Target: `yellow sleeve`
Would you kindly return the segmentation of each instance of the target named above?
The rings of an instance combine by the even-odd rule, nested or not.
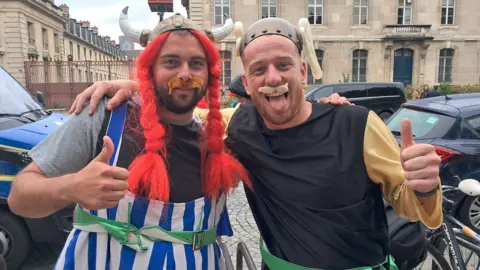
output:
[[[441,192],[437,192],[435,196],[431,199],[435,201],[434,208],[430,215],[428,214],[413,191],[403,185],[405,180],[404,171],[400,159],[400,147],[388,128],[378,116],[370,110],[365,130],[364,143],[364,159],[369,177],[374,182],[382,185],[382,191],[385,199],[394,209],[399,216],[415,221],[421,220],[428,228],[437,228],[443,223],[442,204],[442,196]]]
[[[222,123],[225,129],[225,131],[224,140],[227,136],[227,132],[228,126],[232,116],[239,107],[240,104],[233,108],[225,108],[220,110],[220,111],[222,115]],[[193,114],[201,119],[205,121],[207,118],[208,113],[208,109],[195,108]]]

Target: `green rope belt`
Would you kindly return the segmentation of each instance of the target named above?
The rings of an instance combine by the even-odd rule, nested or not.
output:
[[[320,269],[304,267],[285,261],[271,254],[262,238],[260,238],[260,250],[263,261],[267,265],[269,269],[274,270],[320,270]],[[392,257],[388,256],[384,262],[376,266],[369,266],[350,269],[348,270],[371,270],[376,269],[387,270],[386,266],[388,260],[389,270],[399,270],[397,266],[396,266]]]
[[[154,242],[159,241],[164,241],[177,244],[192,245],[193,250],[198,250],[204,246],[212,244],[216,242],[217,230],[217,226],[207,230],[187,231],[168,231],[158,226],[150,226],[139,229],[130,223],[130,219],[128,222],[122,222],[110,220],[93,215],[85,211],[77,205],[75,214],[74,227],[80,230],[88,232],[105,233],[109,234],[121,244],[128,246],[138,251],[145,252],[149,248],[143,244],[146,241]],[[129,236],[134,236],[135,241],[129,241]],[[128,217],[130,217],[131,207],[129,204]]]

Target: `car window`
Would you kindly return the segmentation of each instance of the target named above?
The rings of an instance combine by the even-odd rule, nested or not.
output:
[[[8,73],[4,69],[0,67],[0,114],[20,114],[24,113],[28,111],[37,110],[43,110],[42,106],[35,100],[25,88]]]
[[[467,123],[475,130],[480,134],[480,115],[478,116],[476,116],[467,120]]]
[[[324,97],[328,97],[333,94],[333,86],[327,86],[322,88],[321,88],[313,94],[313,97],[314,101],[318,101],[320,98]]]
[[[369,97],[384,96],[399,96],[400,89],[393,85],[380,85],[376,86],[376,85],[368,88],[368,95]]]
[[[341,96],[343,96],[347,98],[354,98],[367,97],[367,91],[365,91],[365,85],[359,84],[338,84],[336,88],[336,92]]]
[[[455,122],[455,118],[430,112],[415,110],[407,108],[402,108],[395,113],[395,114],[391,116],[387,123],[388,128],[396,135],[400,135],[401,125],[402,119],[407,118],[411,121],[412,125],[412,131],[414,138],[421,139],[427,139],[442,138],[449,130]]]

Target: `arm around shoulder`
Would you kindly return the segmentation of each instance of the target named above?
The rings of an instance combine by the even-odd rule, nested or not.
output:
[[[413,190],[405,186],[405,175],[400,158],[400,147],[388,128],[378,116],[374,112],[370,111],[368,117],[364,138],[364,159],[368,174],[372,181],[381,185],[383,194],[385,199],[395,210],[400,216],[408,218],[413,221],[421,220],[428,228],[438,228],[443,221],[441,191],[428,198],[418,198]]]
[[[225,129],[225,134],[228,127],[230,120],[232,116],[238,108],[239,106],[234,107],[236,108],[225,108],[220,110],[220,111],[222,115],[222,123]],[[207,120],[208,113],[208,109],[196,108],[195,107],[193,114],[198,117],[203,121]]]

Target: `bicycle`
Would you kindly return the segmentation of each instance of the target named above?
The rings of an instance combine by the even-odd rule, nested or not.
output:
[[[236,268],[234,268],[234,267],[230,254],[229,254],[227,246],[223,243],[220,245],[222,250],[222,252],[224,255],[226,266],[226,270],[236,270],[234,269],[240,270],[243,269],[243,262],[245,261],[248,270],[257,270],[253,258],[250,253],[247,246],[244,242],[240,242],[237,244],[236,261]]]
[[[426,245],[427,251],[431,256],[435,264],[432,263],[432,270],[449,270],[451,269],[462,270],[472,269],[467,267],[472,255],[475,254],[480,257],[480,236],[467,226],[459,221],[451,215],[452,210],[456,203],[446,197],[453,195],[458,192],[462,192],[470,196],[480,196],[480,182],[473,179],[467,179],[460,182],[457,187],[442,185],[443,205],[442,209],[444,221],[439,228],[432,230],[427,230],[426,237]],[[462,256],[460,247],[466,248],[470,252],[466,261]],[[450,265],[445,258],[444,254],[448,247]],[[480,264],[474,269],[479,269]]]

